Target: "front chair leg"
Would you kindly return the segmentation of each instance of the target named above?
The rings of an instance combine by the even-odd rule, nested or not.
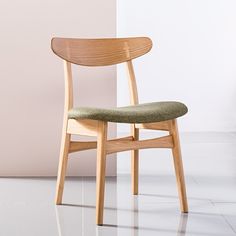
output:
[[[171,130],[170,132],[173,138],[174,146],[172,149],[175,170],[177,183],[178,190],[180,202],[181,210],[183,213],[187,213],[188,211],[188,207],[186,191],[184,175],[182,160],[181,153],[180,143],[179,139],[178,128],[176,119],[171,121]]]
[[[98,126],[97,150],[97,164],[96,185],[96,224],[98,225],[102,225],[103,223],[104,200],[105,183],[105,179],[106,159],[106,152],[107,132],[107,122],[99,121]]]
[[[55,203],[58,205],[62,203],[62,199],[64,187],[64,184],[66,173],[67,164],[68,160],[68,156],[70,141],[71,135],[66,133],[66,131],[63,131],[61,144],[60,157],[59,163],[57,180],[56,195]]]

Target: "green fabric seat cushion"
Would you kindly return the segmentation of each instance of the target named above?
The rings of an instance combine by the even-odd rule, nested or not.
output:
[[[178,117],[182,116],[187,113],[188,109],[183,103],[172,101],[167,101],[165,102],[155,102],[142,104],[131,106],[112,108],[106,108],[84,107],[80,107],[69,110],[68,114],[68,118],[75,119],[88,119],[106,121],[110,122],[125,123],[146,123],[157,122],[174,119]]]

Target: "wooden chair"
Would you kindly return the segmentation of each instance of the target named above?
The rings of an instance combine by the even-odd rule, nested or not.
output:
[[[135,38],[92,39],[53,38],[51,44],[52,49],[55,54],[64,60],[65,84],[65,97],[64,118],[61,147],[57,182],[56,199],[56,203],[61,205],[68,158],[69,153],[90,149],[97,149],[96,205],[96,224],[103,225],[104,192],[105,188],[105,178],[106,158],[107,154],[131,150],[132,160],[131,159],[132,175],[132,190],[133,194],[138,194],[138,150],[148,148],[171,148],[173,154],[174,164],[181,209],[182,212],[188,212],[188,207],[185,186],[183,167],[182,163],[180,145],[176,118],[181,116],[187,113],[187,108],[184,104],[177,102],[158,102],[142,104],[138,105],[138,95],[134,71],[132,63],[132,59],[139,57],[149,52],[152,47],[152,42],[149,38],[143,37]],[[128,71],[129,84],[131,101],[131,106],[111,109],[107,109],[84,107],[73,108],[72,78],[71,63],[84,66],[104,66],[122,63],[126,64]],[[107,140],[107,126],[108,122],[127,123],[131,124],[131,136],[112,140]],[[139,129],[148,129],[169,131],[169,135],[157,138],[145,140],[139,140]],[[97,141],[93,142],[79,142],[71,141],[71,134],[97,136]]]

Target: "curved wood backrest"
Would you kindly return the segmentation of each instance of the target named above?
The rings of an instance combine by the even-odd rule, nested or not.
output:
[[[144,37],[136,37],[134,38],[116,38],[94,39],[83,39],[61,38],[53,38],[51,42],[51,47],[54,53],[58,56],[65,60],[74,64],[82,65],[87,66],[103,66],[116,64],[128,61],[143,55],[150,51],[152,47],[152,42],[150,38]]]

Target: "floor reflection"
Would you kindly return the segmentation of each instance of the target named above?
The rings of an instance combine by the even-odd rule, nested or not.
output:
[[[184,213],[180,215],[179,224],[178,230],[177,232],[177,236],[182,236],[186,235],[186,231],[188,218],[188,214]]]
[[[171,235],[184,236],[186,232],[188,218],[188,214],[180,214],[176,206],[178,206],[178,201],[171,201],[163,202],[159,196],[141,194],[137,196],[133,196],[130,192],[130,185],[121,179],[111,178],[107,181],[105,198],[104,221],[104,226],[95,226],[95,179],[84,178],[77,191],[78,195],[69,199],[65,198],[65,203],[59,206],[55,206],[56,217],[59,236],[69,236],[73,235],[80,236],[122,236]],[[78,202],[78,204],[73,204],[73,202]]]
[[[139,212],[139,202],[138,197],[133,197],[132,205],[131,205],[129,210],[120,208],[116,209],[115,207],[106,208],[106,223],[102,226],[96,226],[94,222],[95,222],[95,206],[68,204],[63,205],[55,207],[56,216],[58,231],[58,235],[61,236],[73,235],[92,236],[96,235],[97,236],[123,236],[125,235],[130,236],[153,235],[167,235],[165,234],[172,235],[182,236],[186,235],[186,231],[188,218],[188,214],[181,214],[179,217],[179,222],[176,226],[176,229],[171,225],[166,224],[162,225],[160,221],[156,220],[156,224],[150,226],[149,221],[155,220],[156,216],[154,215],[147,215],[147,212],[143,213],[141,209]],[[146,214],[145,218],[143,218],[142,214]],[[169,217],[166,214],[165,217]],[[155,219],[151,219],[152,216]]]

